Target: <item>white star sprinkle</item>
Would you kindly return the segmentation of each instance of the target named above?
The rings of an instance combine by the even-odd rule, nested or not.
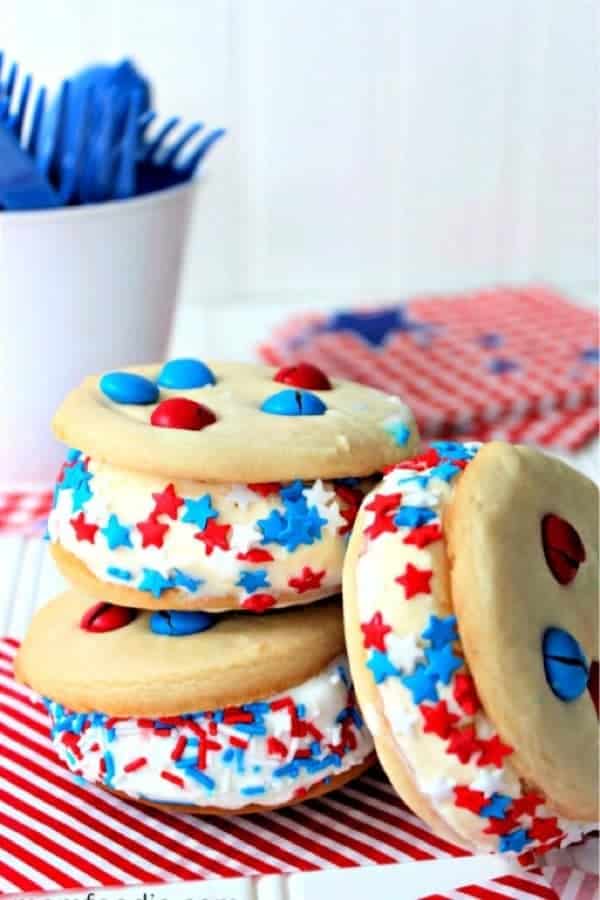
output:
[[[324,513],[327,506],[336,496],[334,491],[329,491],[325,488],[321,479],[317,479],[311,487],[303,489],[303,493],[309,506],[316,506],[320,514]]]
[[[325,517],[327,518],[327,524],[326,528],[336,535],[340,527],[348,524],[340,512],[339,503],[335,502],[325,508],[323,512]]]
[[[489,796],[496,792],[503,793],[505,789],[504,774],[502,769],[496,768],[489,770],[481,770],[477,777],[472,783],[472,789],[480,791]]]
[[[412,673],[417,663],[424,659],[424,649],[418,645],[416,637],[411,634],[401,637],[393,633],[389,633],[386,637],[386,648],[389,658],[393,665],[407,675]]]
[[[245,524],[235,524],[232,528],[232,535],[230,539],[230,547],[237,553],[245,553],[249,551],[252,546],[260,543],[262,536],[261,532],[253,522]]]
[[[249,504],[257,502],[259,498],[256,493],[251,490],[244,484],[233,484],[230,491],[227,494],[224,499],[235,504],[235,505],[244,510],[248,507]]]
[[[386,715],[393,732],[400,735],[406,735],[410,733],[414,725],[418,721],[418,717],[413,708],[406,710],[402,710],[399,705],[395,705],[389,713],[386,709]]]
[[[412,506],[425,507],[431,508],[436,506],[439,501],[439,499],[433,492],[424,490],[415,489],[402,493],[402,501],[404,505]]]
[[[453,799],[453,789],[456,783],[454,780],[443,776],[434,778],[431,782],[424,782],[419,779],[419,787],[421,791],[432,799],[436,803],[441,803]]]

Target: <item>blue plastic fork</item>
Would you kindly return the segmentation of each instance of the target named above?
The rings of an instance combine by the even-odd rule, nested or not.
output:
[[[224,129],[216,129],[208,133],[190,153],[183,160],[184,151],[188,150],[191,141],[204,127],[202,123],[195,123],[186,128],[178,139],[169,147],[166,142],[168,137],[176,128],[181,120],[177,117],[169,118],[150,141],[145,135],[148,128],[156,117],[156,113],[148,113],[140,118],[140,144],[136,169],[137,179],[137,194],[143,194],[177,185],[192,178],[199,165],[213,145],[226,133]]]
[[[53,208],[60,205],[60,198],[52,188],[44,174],[39,172],[34,158],[20,144],[15,132],[15,124],[10,112],[10,99],[5,93],[0,100],[0,206],[13,211],[31,209]]]

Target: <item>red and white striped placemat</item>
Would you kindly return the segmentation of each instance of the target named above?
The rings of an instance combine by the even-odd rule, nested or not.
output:
[[[4,893],[164,882],[302,872],[315,870],[468,856],[465,851],[437,837],[398,800],[382,773],[375,769],[347,787],[328,796],[282,811],[225,819],[177,816],[129,803],[98,788],[77,784],[55,755],[48,736],[48,721],[44,708],[29,690],[13,682],[12,663],[18,644],[15,640],[0,641],[0,891]],[[553,900],[560,896],[542,871],[524,871],[520,874],[502,876],[487,885],[466,885],[440,897],[475,897],[484,900],[524,900],[531,897]],[[569,876],[579,878],[574,900],[593,900],[588,876]],[[564,882],[566,875],[558,870],[550,875]]]
[[[539,287],[515,290],[501,289],[456,297],[421,298],[395,305],[299,315],[286,320],[259,349],[261,357],[270,364],[282,365],[304,360],[319,366],[331,375],[357,381],[402,396],[414,410],[424,438],[464,434],[484,440],[493,437],[571,450],[579,448],[598,433],[598,318],[595,311],[575,306],[551,290]]]

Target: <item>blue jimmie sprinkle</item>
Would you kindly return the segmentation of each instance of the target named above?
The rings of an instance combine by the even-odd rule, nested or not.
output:
[[[265,786],[250,786],[244,787],[240,789],[240,793],[246,796],[251,796],[260,795],[265,793]]]
[[[116,578],[123,581],[128,581],[132,580],[133,576],[131,571],[113,566],[109,566],[106,571],[109,576]]]

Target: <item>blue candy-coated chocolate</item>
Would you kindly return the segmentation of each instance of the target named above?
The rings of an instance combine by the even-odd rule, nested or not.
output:
[[[153,613],[150,619],[150,626],[152,633],[170,636],[184,636],[206,631],[215,625],[218,617],[201,611],[184,611],[173,610],[169,611],[161,611]]]
[[[542,643],[543,660],[546,679],[553,693],[560,699],[566,702],[574,701],[586,691],[589,674],[589,663],[578,642],[568,631],[554,627],[550,627],[544,633]]]
[[[327,406],[319,397],[308,391],[286,389],[270,396],[264,401],[261,407],[262,411],[273,415],[290,416],[300,416],[321,415],[326,412]]]
[[[165,363],[159,374],[157,381],[158,385],[167,389],[189,389],[202,387],[216,384],[214,373],[202,361],[192,358],[178,358]]]
[[[141,375],[129,372],[115,371],[103,375],[100,380],[100,390],[112,401],[120,404],[143,405],[153,404],[158,400],[159,394],[158,387],[153,382]]]

